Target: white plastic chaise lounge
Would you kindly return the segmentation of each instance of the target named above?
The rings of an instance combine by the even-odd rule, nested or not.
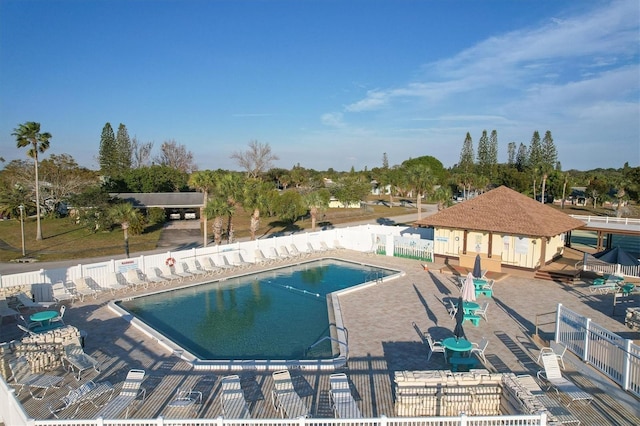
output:
[[[307,251],[303,251],[299,250],[297,246],[295,244],[291,244],[290,246],[291,248],[290,252],[295,255],[302,257],[307,257],[311,255],[311,253]]]
[[[209,276],[213,274],[201,267],[201,266],[197,259],[192,258],[186,260],[185,264],[183,264],[183,269],[197,277],[198,276]],[[185,266],[186,263],[186,268]]]
[[[172,267],[170,267],[173,274],[176,275],[180,276],[184,279],[187,278],[191,280],[195,280],[195,275],[190,272],[186,269],[186,265],[184,262],[180,261],[176,261],[175,265]]]
[[[16,307],[19,312],[22,308],[29,309],[39,310],[43,310],[55,305],[56,305],[56,301],[49,301],[35,302],[28,296],[23,292],[19,292],[16,296],[18,303]]]
[[[345,373],[336,373],[330,375],[330,395],[334,412],[336,418],[347,419],[351,419],[362,418],[362,414],[356,402],[351,393],[348,379]]]
[[[178,388],[174,397],[172,401],[167,404],[167,409],[188,410],[193,410],[193,416],[197,416],[199,406],[202,404],[203,396],[202,392],[194,390],[190,388]]]
[[[121,274],[116,272],[113,272],[108,274],[107,282],[105,287],[114,294],[118,291],[125,291],[131,287],[125,283],[124,279]]]
[[[271,264],[275,261],[274,260],[265,256],[261,249],[255,249],[255,254],[254,259],[255,257],[255,262],[260,265],[266,265]]]
[[[155,268],[151,268],[149,273],[145,273],[141,271],[140,272],[149,283],[151,285],[155,288],[158,284],[167,285],[170,280],[164,277],[160,273],[159,269]]]
[[[267,252],[266,256],[273,261],[277,261],[278,262],[283,261],[286,259],[284,257],[279,254],[275,247],[270,247]]]
[[[146,395],[145,389],[141,385],[145,377],[145,370],[131,369],[128,373],[119,394],[109,401],[95,416],[97,418],[110,419],[119,418],[124,411],[126,419],[131,411],[132,407],[137,399],[139,394],[142,394],[142,402]]]
[[[67,394],[59,400],[63,403],[58,407],[54,407],[51,403],[48,408],[55,418],[59,418],[59,413],[71,407],[75,407],[75,411],[70,415],[66,415],[63,417],[73,419],[84,404],[89,403],[99,408],[110,400],[113,395],[114,387],[109,381],[97,382],[90,380],[83,383],[76,388],[71,388]],[[96,401],[104,401],[105,397],[101,397],[108,393],[107,401],[101,404]]]
[[[207,256],[201,258],[196,260],[201,268],[207,272],[209,276],[213,276],[214,274],[218,274],[222,272],[222,269],[216,266],[213,262],[211,258]]]
[[[68,300],[71,304],[75,301],[76,297],[74,293],[68,289],[62,281],[52,284],[52,297],[57,303],[61,303]]]
[[[175,274],[174,273],[171,266],[164,265],[159,268],[156,268],[156,273],[157,275],[170,281],[175,281],[180,283],[183,282],[184,278],[185,277]],[[159,269],[160,273],[157,273]]]
[[[7,300],[3,298],[4,299],[0,299],[0,325],[1,323],[3,318],[6,317],[11,317],[16,318],[19,314],[19,312],[9,307],[8,304]]]
[[[222,378],[221,383],[221,401],[223,417],[226,419],[246,419],[251,418],[249,407],[243,393],[238,375],[230,375]]]
[[[73,293],[74,291],[79,297],[82,302],[86,296],[92,296],[94,299],[97,298],[98,290],[92,287],[89,283],[87,277],[78,277],[73,280],[74,287],[72,289]]]
[[[251,264],[247,262],[243,259],[239,253],[233,253],[235,254],[226,255],[222,255],[225,260],[225,264],[227,264],[231,265],[236,268],[248,268]]]
[[[575,423],[580,424],[580,420],[575,416],[565,407],[560,404],[556,399],[552,398],[544,392],[536,381],[532,375],[519,375],[515,377],[519,384],[530,392],[548,412],[552,415],[562,424],[566,424]]]
[[[229,271],[236,269],[236,267],[229,262],[227,258],[223,255],[219,255],[217,258],[211,257],[212,260],[216,266],[224,270]]]
[[[9,361],[9,365],[11,372],[11,376],[8,381],[12,379],[15,385],[19,387],[17,394],[18,396],[25,387],[28,387],[32,397],[37,400],[42,400],[50,388],[59,388],[62,384],[64,377],[63,377],[40,373],[32,373],[28,360],[24,357],[20,357]],[[38,396],[34,394],[34,389],[39,389],[43,390],[42,394]]]
[[[286,417],[291,418],[310,417],[310,412],[304,402],[294,389],[289,370],[280,370],[272,373],[274,384],[274,388],[272,391],[272,403],[277,412],[279,412],[282,418]]]
[[[64,345],[64,352],[62,356],[62,363],[74,376],[77,381],[80,381],[82,373],[87,370],[92,369],[98,374],[100,371],[100,363],[91,356],[85,353],[78,339],[74,339],[69,343]]]
[[[567,405],[568,408],[572,402],[579,400],[585,401],[588,405],[593,399],[593,396],[587,392],[582,390],[572,382],[564,377],[561,372],[559,363],[555,353],[545,352],[540,355],[544,369],[539,371],[537,374],[538,378],[548,385],[548,389],[553,388],[559,393],[561,392],[567,395],[570,401]]]
[[[128,269],[125,274],[125,279],[128,285],[136,290],[140,287],[147,288],[149,287],[149,282],[144,275],[139,269]]]

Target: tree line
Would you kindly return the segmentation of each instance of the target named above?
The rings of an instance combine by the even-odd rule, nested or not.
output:
[[[98,152],[100,170],[94,171],[79,166],[70,154],[54,155],[41,159],[39,155],[45,153],[53,136],[40,130],[40,123],[29,122],[18,125],[13,134],[18,148],[28,148],[27,155],[32,161],[12,160],[0,172],[0,214],[6,217],[19,217],[19,205],[38,220],[37,240],[43,238],[39,219],[45,215],[65,214],[63,205],[74,207],[73,221],[94,231],[121,227],[126,236],[144,231],[145,226],[165,220],[164,212],[150,210],[143,214],[129,204],[120,202],[108,194],[115,192],[157,192],[200,191],[207,202],[203,212],[205,233],[211,230],[216,244],[234,241],[234,218],[238,214],[250,215],[251,239],[255,238],[262,216],[275,217],[292,226],[302,217],[309,216],[314,228],[319,214],[328,208],[330,198],[345,205],[365,199],[375,186],[391,207],[401,199],[414,199],[420,214],[422,202],[434,202],[440,210],[451,204],[455,194],[462,193],[464,197],[503,185],[542,201],[551,196],[565,200],[572,186],[584,186],[594,205],[605,200],[617,200],[619,208],[627,201],[639,201],[640,167],[585,171],[563,171],[557,159],[557,150],[550,130],[541,138],[538,131],[534,131],[528,146],[511,141],[507,146],[507,163],[498,163],[498,135],[496,130],[482,132],[476,150],[468,131],[462,143],[459,162],[447,170],[436,157],[428,155],[405,160],[390,167],[387,153],[383,153],[381,166],[368,170],[341,172],[330,169],[320,172],[297,164],[289,170],[272,166],[278,158],[268,145],[254,140],[249,142],[246,150],[234,152],[231,157],[242,171],[216,170],[197,170],[192,152],[172,139],[162,143],[157,154],[153,156],[153,142],[142,143],[130,137],[125,124],[120,124],[115,134],[109,122],[102,129]]]

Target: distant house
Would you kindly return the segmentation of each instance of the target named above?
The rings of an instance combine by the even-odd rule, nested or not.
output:
[[[200,209],[204,207],[204,194],[200,192],[171,192],[167,193],[112,193],[111,196],[123,200],[132,204],[134,208],[146,209],[155,207],[164,209],[169,219],[195,219],[199,217]]]
[[[585,206],[588,198],[586,194],[586,187],[572,187],[570,190],[569,200],[572,205],[581,206]]]
[[[565,234],[569,231],[582,227],[584,223],[552,208],[506,187],[502,186],[415,222],[415,226],[430,227],[434,228],[434,252],[437,257],[458,259],[460,266],[471,267],[477,254],[481,255],[483,268],[498,272],[505,266],[536,270],[562,255],[565,243]]]
[[[331,208],[360,208],[361,206],[361,202],[353,202],[346,205],[334,197],[331,197],[329,201],[328,207]]]

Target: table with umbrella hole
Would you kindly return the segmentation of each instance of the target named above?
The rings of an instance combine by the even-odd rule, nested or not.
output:
[[[453,371],[457,371],[460,365],[469,366],[467,367],[474,366],[476,362],[474,358],[470,357],[470,352],[473,346],[471,342],[463,338],[450,337],[442,340],[442,344],[446,349],[446,355],[447,361],[451,366]]]

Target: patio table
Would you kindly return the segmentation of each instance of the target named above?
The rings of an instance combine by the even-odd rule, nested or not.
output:
[[[47,310],[46,311],[42,311],[31,314],[29,318],[33,322],[38,322],[42,324],[43,326],[49,324],[50,320],[58,316],[59,313],[57,311]]]
[[[463,309],[465,314],[472,314],[480,307],[478,303],[469,301],[465,301],[464,303],[463,301]]]

